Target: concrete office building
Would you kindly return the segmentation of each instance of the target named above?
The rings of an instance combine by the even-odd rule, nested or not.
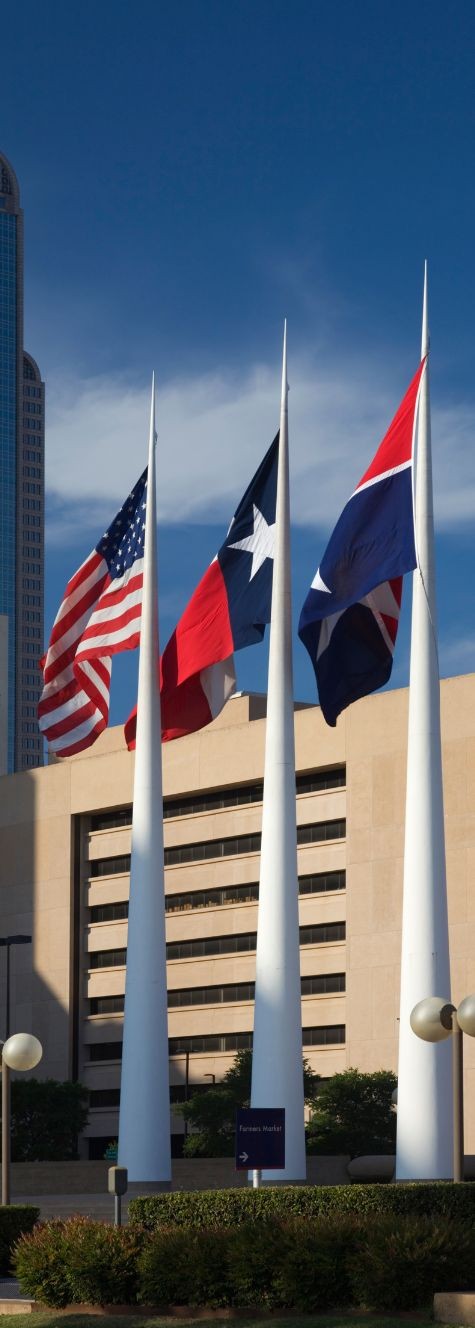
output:
[[[12,1027],[34,1031],[44,1043],[43,1076],[78,1076],[90,1089],[90,1116],[82,1151],[99,1157],[117,1135],[127,923],[133,758],[124,747],[122,729],[110,729],[87,754],[0,781],[0,905],[3,931],[32,933],[33,943],[12,953]],[[400,689],[361,700],[341,717],[335,730],[327,727],[317,706],[295,708],[303,1045],[310,1064],[323,1078],[352,1065],[364,1070],[397,1067],[400,948],[408,692]],[[265,726],[265,698],[243,695],[233,698],[213,724],[196,735],[164,745],[165,843],[171,1097],[183,1100],[187,1072],[191,1085],[220,1081],[238,1049],[251,1045]],[[442,682],[442,719],[453,1001],[475,990],[475,678],[475,673]],[[475,1042],[466,1037],[466,1151],[475,1153]],[[173,1151],[180,1152],[183,1122],[172,1115]]]
[[[23,219],[18,182],[9,161],[0,153],[0,584],[0,613],[8,617],[8,669],[7,676],[8,710],[7,766],[9,772],[42,764],[43,743],[36,723],[36,708],[41,686],[41,678],[38,663],[43,651],[44,577],[44,385],[36,362],[23,348]]]

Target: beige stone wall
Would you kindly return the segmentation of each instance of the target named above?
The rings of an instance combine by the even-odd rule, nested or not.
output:
[[[127,921],[91,922],[89,908],[128,899],[128,872],[92,877],[93,861],[130,853],[130,827],[92,830],[90,818],[95,811],[129,805],[132,797],[133,758],[123,747],[122,730],[109,730],[87,754],[0,781],[0,903],[2,932],[32,932],[33,946],[18,947],[12,958],[13,1026],[37,1032],[46,1048],[41,1073],[65,1078],[72,1070],[75,1025],[79,1074],[92,1090],[119,1088],[119,1060],[90,1061],[90,1044],[121,1041],[122,1015],[90,1015],[90,998],[124,994],[124,967],[92,968],[89,955],[126,946]],[[397,1067],[397,1052],[407,709],[406,690],[377,694],[353,706],[332,730],[325,725],[317,706],[295,710],[297,770],[301,772],[346,764],[347,787],[298,795],[298,825],[347,817],[347,838],[299,846],[299,875],[346,869],[346,891],[300,896],[300,925],[347,921],[347,940],[301,947],[302,976],[346,972],[348,991],[302,998],[302,1019],[305,1027],[346,1025],[346,1044],[304,1049],[313,1068],[325,1077],[351,1064],[366,1069]],[[475,990],[475,674],[442,683],[443,748],[453,999]],[[265,733],[264,698],[240,696],[232,700],[215,723],[198,734],[163,747],[165,797],[262,781]],[[173,846],[259,832],[262,806],[258,803],[178,815],[165,820],[165,844]],[[256,931],[257,903],[245,902],[179,910],[167,915],[167,941],[189,940]],[[259,856],[257,852],[168,866],[166,870],[167,895],[258,882]],[[253,951],[168,961],[168,989],[253,981],[255,962]],[[252,1001],[170,1008],[169,1029],[171,1038],[252,1030]],[[189,1055],[190,1082],[203,1082],[213,1074],[219,1080],[234,1058],[234,1052],[208,1052]],[[475,1152],[475,1045],[466,1039],[467,1151]],[[89,1136],[117,1136],[117,1110],[103,1107],[91,1111]],[[185,1056],[179,1053],[171,1062],[171,1084],[184,1082]],[[3,968],[0,954],[0,1003],[4,1003]]]

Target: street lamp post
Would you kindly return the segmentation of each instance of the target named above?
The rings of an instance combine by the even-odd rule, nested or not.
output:
[[[1,1045],[2,1099],[2,1173],[1,1200],[2,1206],[9,1205],[10,1199],[10,1070],[27,1071],[33,1069],[39,1062],[42,1056],[42,1046],[38,1039],[30,1034],[18,1033],[11,1036]]]
[[[463,1032],[475,1038],[475,994],[462,999],[458,1009],[449,1001],[439,997],[428,997],[419,1002],[413,1009],[410,1016],[410,1022],[413,1032],[424,1041],[435,1043],[443,1040],[452,1035],[453,1090],[453,1176],[454,1182],[462,1182],[464,1174],[464,1122],[463,1099]]]

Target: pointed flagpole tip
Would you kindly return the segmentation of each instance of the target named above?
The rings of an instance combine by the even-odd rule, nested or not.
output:
[[[281,402],[283,406],[286,401],[288,389],[287,372],[287,320],[285,317],[284,322],[283,347],[282,368],[282,383]]]
[[[428,319],[428,264],[427,259],[424,262],[423,302],[422,326],[421,349],[421,359],[428,355],[430,342],[429,336]]]

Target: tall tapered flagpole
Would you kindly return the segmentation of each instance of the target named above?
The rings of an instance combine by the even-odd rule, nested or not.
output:
[[[285,1107],[285,1171],[264,1171],[264,1179],[304,1179],[306,1175],[304,1115],[296,825],[294,724],[290,568],[290,537],[286,331],[284,337],[276,518],[276,533],[269,654],[268,692],[258,922],[251,1105],[255,1108]]]
[[[428,357],[421,385],[418,424],[415,505],[418,566],[413,576],[413,589],[406,802],[398,1085],[396,1180],[441,1179],[452,1177],[452,1086],[451,1050],[448,1043],[436,1044],[421,1041],[410,1028],[411,1009],[426,996],[450,997],[450,978],[440,720],[440,695],[437,635]],[[422,356],[429,356],[427,265],[424,280]]]
[[[160,695],[158,676],[159,645],[158,634],[155,451],[155,388],[153,379],[151,403],[140,651],[138,689],[126,981],[119,1130],[119,1164],[128,1168],[129,1182],[169,1185],[171,1177],[170,1125],[165,926]]]

